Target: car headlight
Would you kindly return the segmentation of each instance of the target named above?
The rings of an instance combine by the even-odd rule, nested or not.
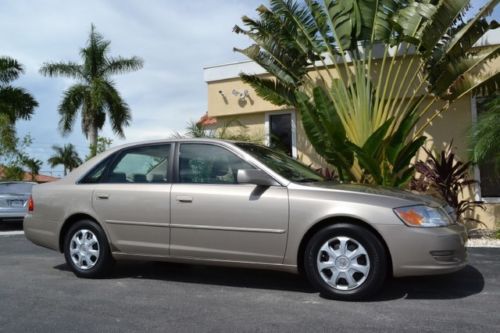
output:
[[[438,227],[447,226],[453,224],[453,221],[447,213],[441,208],[436,208],[428,206],[422,205],[417,205],[415,206],[409,206],[405,207],[395,208],[394,211],[399,218],[408,226],[415,227]]]

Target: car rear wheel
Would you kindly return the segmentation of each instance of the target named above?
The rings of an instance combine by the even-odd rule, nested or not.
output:
[[[93,221],[89,220],[83,220],[77,222],[71,226],[66,234],[64,244],[64,254],[67,263],[75,274],[80,277],[91,278],[95,278],[105,276],[110,270],[114,262],[109,247],[105,234],[101,227]]]
[[[386,251],[377,237],[370,231],[360,226],[351,224],[335,224],[322,229],[311,238],[305,250],[304,261],[305,272],[309,280],[325,297],[344,300],[364,299],[376,293],[384,283],[387,270],[387,262]]]

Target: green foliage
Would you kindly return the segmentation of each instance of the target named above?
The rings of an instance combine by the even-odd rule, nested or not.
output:
[[[253,142],[257,142],[262,141],[261,139],[247,134],[247,127],[240,122],[240,121],[236,119],[232,119],[221,123],[223,124],[216,129],[212,129],[205,125],[200,122],[196,122],[192,121],[188,123],[186,134],[184,135],[177,133],[173,136],[177,137],[206,138],[211,138],[223,140],[244,141]]]
[[[500,94],[496,94],[478,103],[480,108],[484,105],[487,111],[479,115],[477,123],[472,127],[471,148],[471,157],[474,163],[486,162],[490,162],[494,165],[497,172],[500,176],[500,147],[498,143],[500,142]]]
[[[58,165],[63,165],[64,171],[64,175],[67,176],[67,171],[71,171],[75,168],[79,166],[82,162],[76,151],[74,144],[66,144],[62,147],[55,145],[51,148],[54,150],[54,154],[48,159],[48,163],[50,164],[52,168],[56,167]]]
[[[23,66],[14,59],[7,57],[0,57],[0,116],[2,116],[6,119],[13,125],[17,119],[29,120],[38,104],[32,96],[22,88],[10,86],[11,82],[19,77],[24,71]]]
[[[17,137],[15,132],[7,137],[9,137],[9,141],[8,145],[1,145],[0,150],[0,164],[4,169],[4,175],[3,179],[8,180],[23,180],[24,176],[23,167],[27,167],[26,163],[30,158],[26,151],[32,143],[31,135],[27,135],[22,138]],[[9,131],[12,125],[9,125],[6,130]],[[0,121],[0,133],[2,127]]]
[[[16,147],[15,148],[16,142],[16,134],[15,129],[13,125],[7,115],[0,114],[0,156],[3,156],[8,153],[15,151]]]
[[[458,219],[463,222],[469,220],[482,223],[469,216],[473,211],[476,206],[484,209],[482,202],[467,200],[460,200],[460,197],[463,193],[464,189],[477,182],[469,178],[469,173],[472,163],[459,161],[452,149],[452,141],[449,146],[443,150],[436,156],[426,149],[427,157],[425,161],[418,161],[415,167],[420,176],[412,179],[411,189],[426,193],[435,194],[455,209]]]
[[[19,141],[16,135],[15,127],[15,123],[18,119],[29,120],[33,114],[35,109],[38,105],[37,101],[27,92],[22,88],[11,86],[11,82],[17,79],[24,71],[23,66],[14,59],[7,57],[0,57],[0,156],[10,158],[12,154],[16,154],[16,145]]]
[[[398,186],[405,186],[414,171],[409,163],[425,140],[421,134],[435,116],[448,109],[452,101],[468,93],[487,92],[498,90],[499,71],[477,71],[489,64],[499,55],[499,47],[472,49],[472,45],[487,31],[498,26],[495,21],[488,22],[487,17],[499,0],[491,0],[468,22],[462,23],[463,14],[468,8],[468,1],[361,0],[357,1],[311,0],[300,1],[286,0],[271,0],[269,7],[262,5],[257,8],[258,20],[245,16],[241,19],[247,30],[235,25],[234,31],[251,39],[254,44],[245,49],[235,49],[260,65],[274,77],[270,78],[242,73],[241,79],[252,86],[263,99],[280,106],[291,106],[300,111],[304,129],[313,147],[327,162],[335,167],[342,180]],[[424,125],[415,130],[416,123],[432,111],[432,116]],[[439,109],[434,105],[441,100],[446,101],[445,106]],[[397,49],[399,57],[391,56]]]
[[[83,132],[89,139],[91,145],[96,146],[99,132],[103,127],[108,116],[112,129],[119,137],[124,137],[124,128],[130,124],[131,118],[131,110],[116,88],[110,76],[137,70],[143,67],[143,61],[137,57],[126,58],[109,56],[110,41],[105,40],[95,29],[92,24],[88,44],[80,52],[82,63],[67,62],[45,63],[40,70],[43,75],[50,76],[66,76],[79,81],[65,91],[58,109],[60,116],[59,126],[63,135],[71,132],[78,113],[81,114]]]
[[[31,175],[31,180],[34,181],[36,180],[36,176],[38,176],[40,171],[40,169],[43,164],[42,160],[26,157],[28,158],[25,157],[22,162],[25,167],[27,168]]]
[[[113,141],[111,138],[103,137],[99,136],[97,139],[97,143],[95,144],[90,144],[89,147],[89,154],[85,158],[86,161],[97,155],[102,153],[111,147]]]
[[[186,136],[194,138],[205,138],[203,137],[210,138],[215,137],[215,132],[206,128],[201,122],[190,121],[186,129],[187,130],[186,135]],[[181,136],[183,135],[178,135]]]
[[[19,165],[15,164],[7,164],[9,165],[5,165],[3,169],[4,173],[4,177],[2,177],[6,180],[20,181],[24,180],[24,170]]]

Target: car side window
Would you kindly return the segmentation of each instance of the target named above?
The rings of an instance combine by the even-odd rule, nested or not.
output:
[[[223,147],[209,144],[196,144],[186,143],[180,145],[179,156],[179,179],[181,183],[227,184],[237,184],[237,169],[255,169],[254,167]]]
[[[100,182],[106,168],[109,163],[112,156],[106,158],[106,159],[102,161],[83,177],[79,182],[81,184],[91,184],[98,183]]]
[[[123,153],[113,165],[108,173],[104,182],[111,183],[166,183],[170,182],[170,177],[168,173],[170,163],[169,163],[171,144],[159,145],[147,146],[130,149]]]

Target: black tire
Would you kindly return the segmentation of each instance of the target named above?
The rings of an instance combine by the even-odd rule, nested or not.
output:
[[[95,222],[91,220],[81,220],[72,225],[67,232],[64,239],[64,255],[67,263],[76,276],[84,278],[97,278],[104,277],[109,274],[114,264],[114,260],[111,254],[110,248],[105,234],[101,227]],[[73,237],[81,237],[85,234],[89,236],[93,234],[97,240],[97,244],[92,244],[85,249],[98,250],[98,256],[92,255],[88,257],[89,262],[87,264],[83,258],[82,268],[74,261],[78,261],[80,253],[71,254],[71,248],[75,249],[79,245],[72,241]]]
[[[343,300],[358,300],[368,298],[380,290],[386,278],[387,272],[387,255],[384,247],[376,236],[370,231],[358,225],[343,223],[328,226],[317,232],[309,241],[306,247],[304,257],[304,269],[307,277],[311,284],[319,290],[321,295],[328,298]],[[331,259],[326,251],[319,251],[327,242],[331,248],[341,252],[339,248],[340,243],[338,237],[348,237],[340,239],[350,239],[346,243],[347,251],[355,251],[360,244],[366,255],[362,255],[353,259],[346,260],[346,256],[340,255]],[[336,262],[335,268],[325,268],[320,272],[318,265],[323,262]],[[359,273],[354,269],[350,269],[351,265],[357,267],[364,266],[363,270],[368,270],[367,274]],[[333,276],[334,272],[342,272],[349,272],[352,284],[342,277],[347,276],[343,273]],[[335,286],[324,280],[330,279]],[[350,255],[355,252],[345,252]],[[349,246],[354,250],[349,250]]]

